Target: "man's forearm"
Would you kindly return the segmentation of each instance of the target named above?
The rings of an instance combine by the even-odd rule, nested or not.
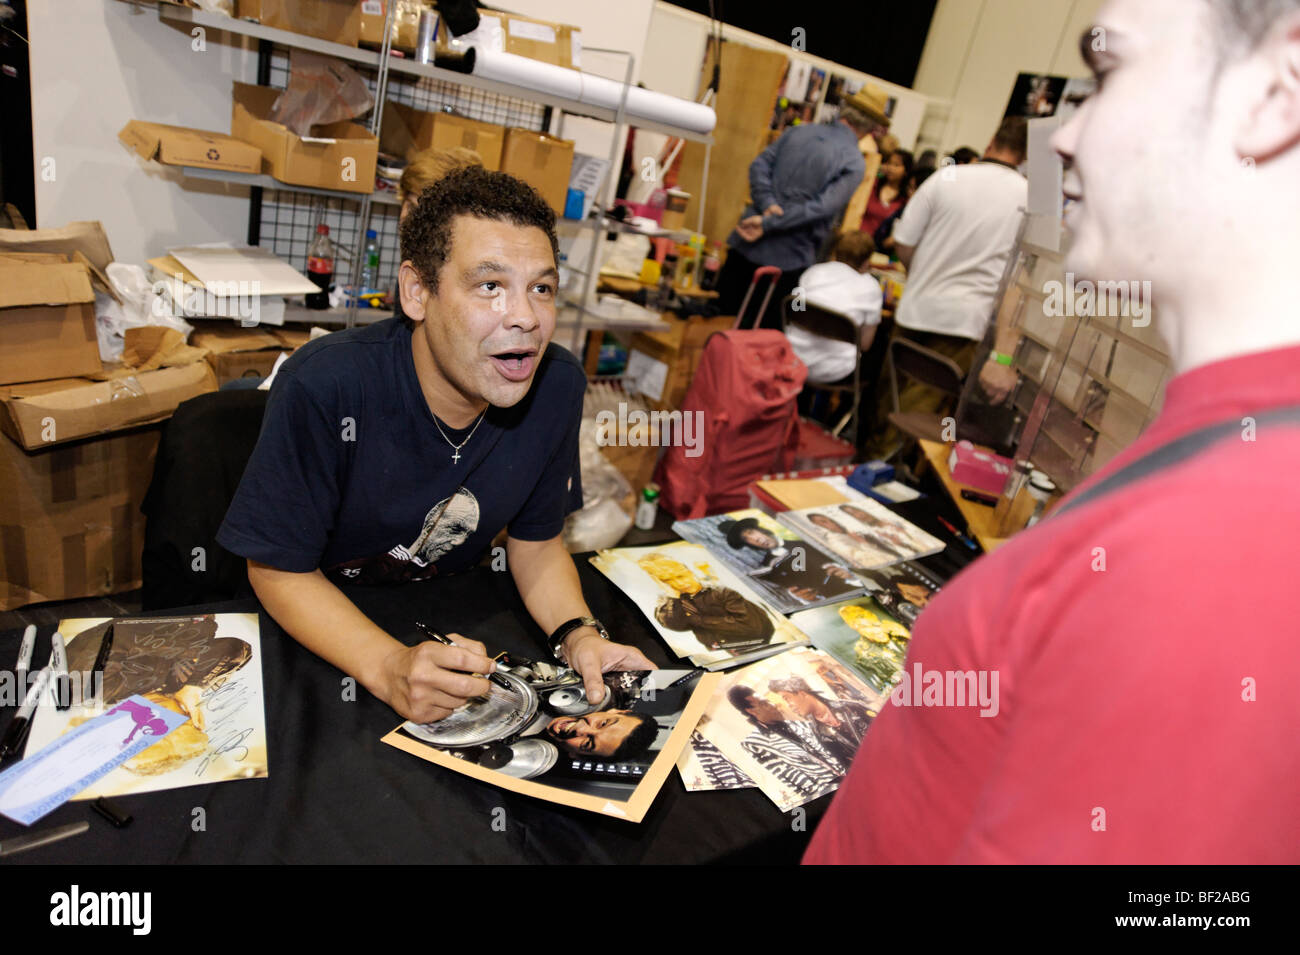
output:
[[[263,607],[286,632],[305,647],[357,680],[374,695],[388,703],[381,677],[381,666],[384,659],[405,646],[370,620],[319,570],[308,573],[286,572],[249,560],[248,569],[250,583]]]
[[[996,330],[993,349],[1002,354],[1013,355],[1019,343],[1020,334],[1012,324],[1023,294],[1014,283],[1004,297],[996,316]]]
[[[507,538],[507,562],[518,590],[530,615],[544,633],[549,635],[562,624],[576,617],[590,616],[590,611],[585,601],[576,567],[561,538],[557,536],[547,541],[524,541]]]

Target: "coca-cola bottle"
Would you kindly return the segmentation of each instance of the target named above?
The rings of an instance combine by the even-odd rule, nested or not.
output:
[[[307,267],[308,276],[312,282],[321,288],[321,292],[306,295],[306,308],[322,310],[329,308],[329,288],[333,280],[334,266],[334,249],[329,236],[329,228],[325,223],[319,223],[316,230],[317,234],[308,252]]]

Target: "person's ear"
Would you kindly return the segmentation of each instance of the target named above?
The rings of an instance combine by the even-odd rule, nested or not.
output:
[[[398,288],[402,312],[409,318],[415,321],[423,321],[426,316],[425,308],[427,300],[432,294],[426,287],[410,260],[405,260],[400,266],[398,276]]]
[[[1300,143],[1300,14],[1283,19],[1251,57],[1243,97],[1245,104],[1233,146],[1243,162],[1263,163],[1284,153]]]

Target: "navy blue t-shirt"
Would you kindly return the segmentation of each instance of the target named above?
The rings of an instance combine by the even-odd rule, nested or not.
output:
[[[469,427],[454,431],[438,421],[452,443],[465,442],[455,463],[451,444],[439,432],[419,385],[411,349],[411,331],[397,318],[329,335],[305,345],[281,366],[272,388],[260,437],[216,539],[230,552],[292,573],[323,569],[331,579],[374,583],[412,580],[461,570],[475,563],[504,526],[516,540],[547,540],[561,533],[565,516],[582,506],[578,437],[586,379],[582,368],[572,355],[554,343],[546,349],[527,396],[512,408],[489,407],[471,436]]]

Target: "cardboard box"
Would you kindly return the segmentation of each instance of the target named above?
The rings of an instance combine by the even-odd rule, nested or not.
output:
[[[263,170],[283,182],[320,188],[361,193],[373,193],[375,186],[375,173],[379,140],[363,126],[345,121],[315,126],[311,138],[300,137],[286,127],[267,118],[281,90],[235,82],[233,86],[231,133],[234,137],[257,146],[262,152]]]
[[[307,35],[353,47],[357,46],[360,38],[361,10],[359,0],[237,0],[237,16],[242,19],[253,19],[266,26]]]
[[[0,256],[0,385],[99,373],[102,369],[95,326],[94,299],[90,269],[84,261],[73,261],[67,256],[50,253],[15,253]]]
[[[214,373],[205,361],[197,361],[186,365],[162,368],[106,381],[66,379],[0,387],[0,430],[29,451],[160,421],[170,416],[178,404],[187,399],[217,389]]]
[[[462,146],[478,152],[486,169],[495,170],[501,169],[501,158],[507,131],[505,127],[478,121],[452,114],[419,110],[401,103],[389,102],[385,106],[381,124],[380,145],[384,152],[410,159],[418,152],[428,149],[451,149]]]
[[[574,143],[541,132],[510,127],[506,132],[500,167],[501,171],[509,173],[527,182],[539,191],[558,216],[563,214],[574,153]]]
[[[420,11],[433,8],[433,4],[414,0],[398,0],[392,27],[391,47],[404,50],[414,50],[417,43]],[[389,0],[361,0],[360,33],[360,44],[379,47],[383,44],[383,28],[386,21]]]
[[[0,229],[0,250],[18,252],[71,254],[77,252],[83,254],[93,267],[101,272],[114,261],[113,254],[104,230],[98,221],[80,221],[58,228],[30,230],[24,229]]]
[[[460,52],[467,46],[498,52],[505,52],[580,71],[582,46],[580,29],[569,25],[512,14],[482,10],[480,14],[480,27],[472,33],[460,38],[447,38],[440,32],[439,45],[450,52]]]
[[[639,352],[643,357],[639,361],[660,362],[664,367],[656,370],[662,377],[662,387],[657,395],[652,392],[645,397],[656,410],[674,410],[679,409],[700,362],[706,342],[714,332],[730,330],[735,319],[724,316],[712,318],[694,316],[684,321],[674,321],[672,327],[663,331],[638,332],[633,335],[629,347],[629,356]]]
[[[268,376],[280,354],[291,353],[307,341],[310,334],[305,330],[286,329],[243,328],[228,322],[194,322],[196,330],[190,337],[190,345],[208,349],[207,361],[215,373],[218,386],[239,378]]]
[[[118,134],[119,140],[146,160],[155,160],[164,164],[216,169],[239,172],[257,173],[261,172],[261,151],[255,146],[225,134],[132,119]]]
[[[30,603],[111,594],[140,587],[144,518],[139,509],[151,480],[160,430],[158,425],[28,453],[6,439],[0,439],[0,485],[7,490],[0,498],[0,610],[7,610]]]

